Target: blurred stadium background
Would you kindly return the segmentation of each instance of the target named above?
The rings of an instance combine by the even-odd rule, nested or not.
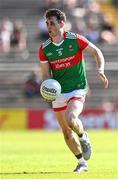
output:
[[[50,129],[58,129],[58,125],[55,120],[55,118],[49,104],[43,101],[39,93],[38,86],[41,80],[41,74],[39,65],[38,50],[40,43],[48,37],[46,28],[43,19],[43,14],[47,8],[57,7],[63,10],[67,13],[67,29],[74,31],[86,36],[89,39],[101,49],[104,55],[106,63],[105,66],[105,71],[109,81],[109,89],[104,89],[102,84],[96,76],[96,68],[94,59],[86,55],[86,63],[89,86],[89,92],[87,97],[84,111],[81,116],[83,123],[86,128],[111,128],[115,129],[118,128],[118,74],[118,24],[117,20],[118,14],[118,0],[101,0],[97,1],[87,0],[37,0],[19,0],[21,1],[13,0],[0,0],[0,129],[39,129],[43,128]],[[39,73],[40,77],[37,79],[37,73]]]
[[[38,49],[42,41],[43,41],[48,37],[47,32],[43,18],[43,14],[47,8],[59,8],[66,12],[68,21],[66,28],[71,31],[78,32],[89,39],[101,49],[104,55],[106,63],[105,66],[105,71],[109,81],[109,88],[104,90],[103,85],[96,75],[96,71],[95,60],[86,54],[86,63],[89,86],[89,92],[86,101],[84,110],[81,116],[84,126],[90,133],[91,140],[94,147],[94,155],[90,164],[90,171],[84,176],[79,175],[80,178],[107,178],[118,178],[117,157],[118,149],[117,140],[118,134],[116,130],[118,129],[118,23],[117,19],[118,15],[118,0],[38,0],[0,0],[0,154],[0,179],[5,178],[34,178],[54,178],[59,177],[59,179],[64,178],[77,178],[79,177],[71,173],[76,160],[68,149],[66,149],[62,136],[58,130],[59,128],[54,115],[50,107],[52,107],[42,99],[39,92],[39,87],[41,80],[41,70],[39,66]],[[67,174],[67,166],[69,172]],[[110,131],[103,131],[106,129]],[[56,156],[52,158],[53,154]]]

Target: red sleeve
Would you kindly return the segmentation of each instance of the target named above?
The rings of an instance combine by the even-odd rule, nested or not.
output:
[[[83,50],[88,46],[89,42],[84,36],[78,35],[77,34],[77,38],[78,44],[80,49]]]
[[[42,48],[42,44],[41,47],[39,49],[39,57],[40,61],[45,62],[47,61],[47,58],[44,53]]]

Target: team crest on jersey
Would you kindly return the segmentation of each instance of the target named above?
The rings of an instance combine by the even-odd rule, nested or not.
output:
[[[69,45],[69,51],[73,51],[73,46],[71,45]]]

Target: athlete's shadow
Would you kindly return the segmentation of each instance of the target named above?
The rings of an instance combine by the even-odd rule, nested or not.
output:
[[[66,173],[64,174],[73,173],[71,172],[49,172],[51,171],[47,172],[45,171],[41,171],[37,172],[39,171],[35,172],[27,172],[23,171],[25,172],[4,172],[0,173],[1,177],[3,175],[13,175],[11,174],[15,175],[20,174],[18,175],[27,174],[59,174]]]

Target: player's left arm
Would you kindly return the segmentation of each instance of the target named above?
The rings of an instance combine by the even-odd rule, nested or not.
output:
[[[104,66],[105,62],[104,57],[100,49],[90,42],[89,42],[88,46],[85,48],[85,52],[86,50],[89,54],[93,55],[96,61],[97,71],[99,73],[97,73],[100,78],[103,82],[104,83],[104,87],[107,88],[108,86],[108,80],[105,74],[104,73]]]

